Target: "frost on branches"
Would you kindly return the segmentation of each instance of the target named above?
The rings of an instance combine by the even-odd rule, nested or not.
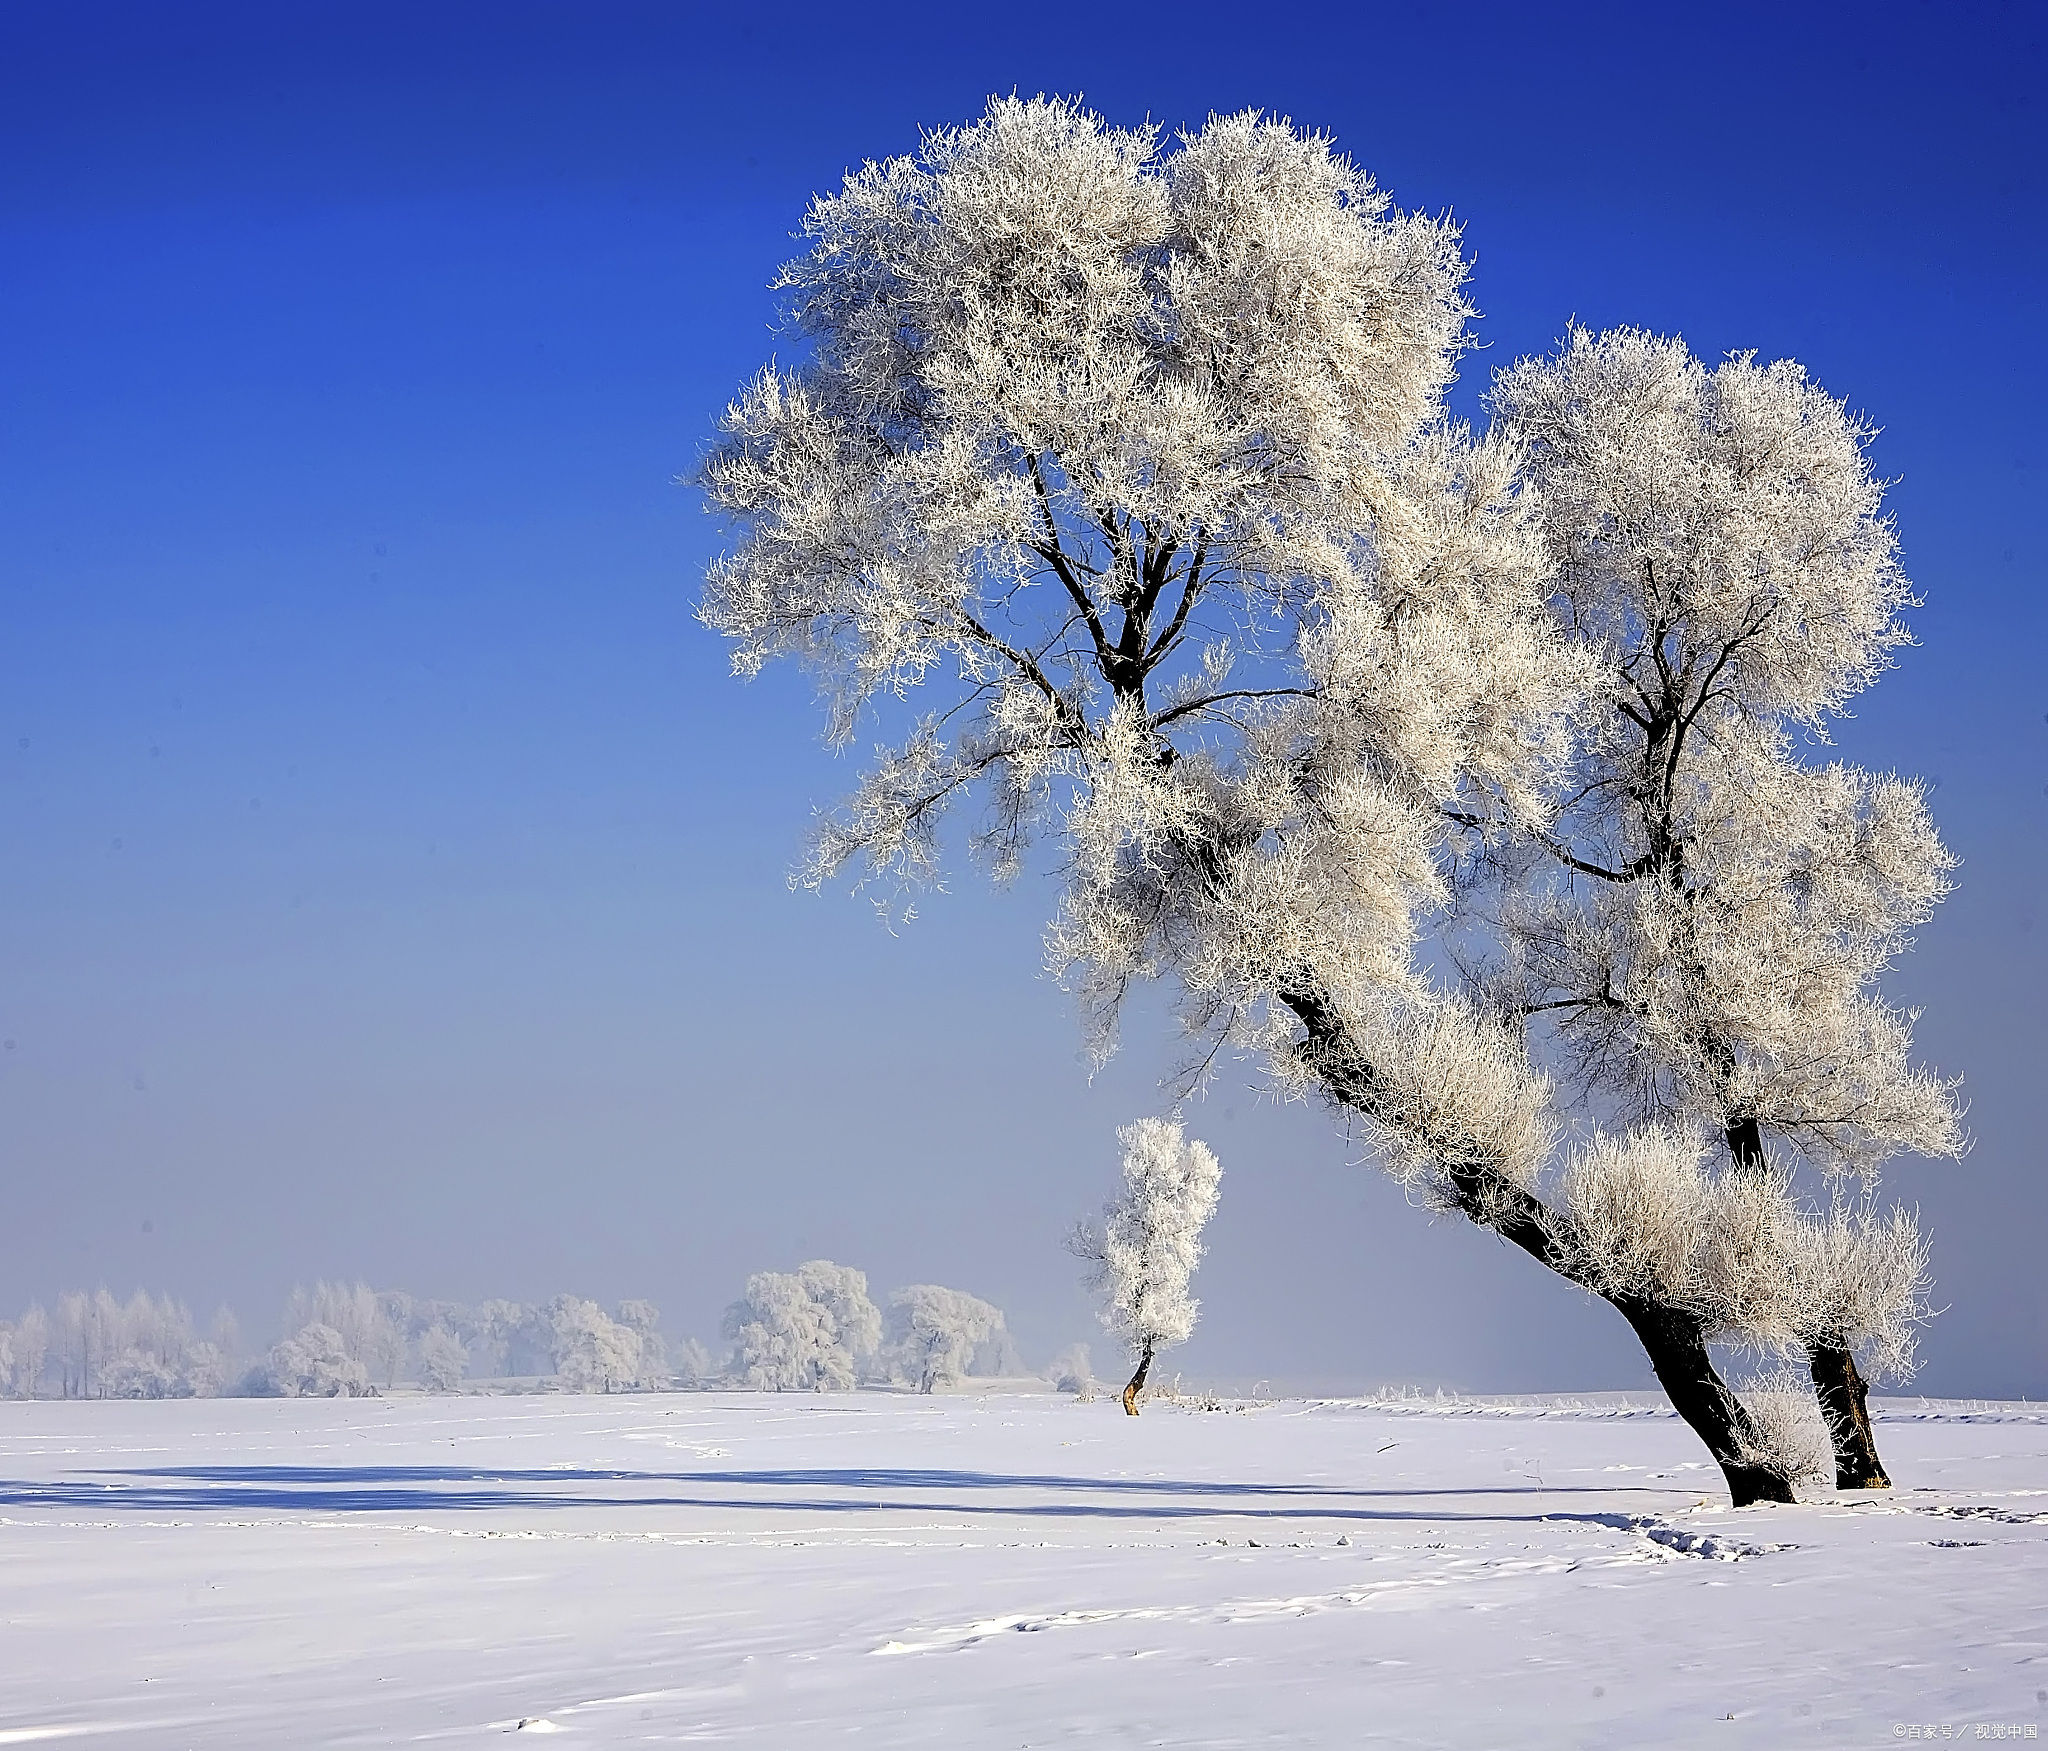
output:
[[[811,251],[783,270],[789,325],[811,348],[801,368],[765,371],[731,409],[701,482],[739,539],[710,572],[701,614],[734,642],[739,673],[796,654],[819,674],[835,745],[920,685],[942,696],[877,755],[858,791],[817,832],[808,880],[849,867],[908,884],[934,876],[941,817],[975,797],[974,846],[1000,876],[1014,873],[1035,832],[1063,832],[1076,856],[1074,890],[1053,948],[1111,1023],[1122,982],[1185,959],[1192,1022],[1203,1030],[1255,1029],[1253,1012],[1304,955],[1345,990],[1406,982],[1413,905],[1437,894],[1438,802],[1473,789],[1523,811],[1563,745],[1557,731],[1575,669],[1551,638],[1508,449],[1474,444],[1443,421],[1440,398],[1463,340],[1465,266],[1448,223],[1403,213],[1323,141],[1248,115],[1218,119],[1165,154],[1154,130],[1116,131],[1069,104],[997,101],[978,125],[931,135],[920,157],[867,166],[807,216]],[[1342,928],[1312,928],[1332,904]]]
[[[1189,1283],[1202,1254],[1201,1232],[1217,1206],[1221,1167],[1215,1154],[1202,1142],[1187,1139],[1179,1119],[1145,1118],[1117,1132],[1123,1148],[1123,1191],[1106,1205],[1101,1227],[1078,1226],[1069,1239],[1069,1249],[1093,1265],[1089,1284],[1102,1294],[1101,1322],[1125,1347],[1136,1367],[1122,1397],[1127,1414],[1138,1415],[1138,1400],[1157,1352],[1185,1341],[1194,1329],[1199,1303],[1189,1295]]]
[[[1877,980],[1949,889],[1954,860],[1937,839],[1919,783],[1797,758],[1794,733],[1814,741],[1909,637],[1895,615],[1913,601],[1864,449],[1871,432],[1791,365],[1734,358],[1710,372],[1677,343],[1626,330],[1596,337],[1578,331],[1555,359],[1524,361],[1499,377],[1494,402],[1527,451],[1564,627],[1600,665],[1562,813],[1505,895],[1509,977],[1526,1012],[1551,1014],[1577,1078],[1619,1100],[1627,1118],[1688,1118],[1729,1133],[1731,1149],[1752,1150],[1759,1127],[1828,1171],[1868,1175],[1899,1150],[1951,1155],[1959,1143],[1951,1086],[1909,1064],[1911,1018],[1877,996]]]
[[[727,1310],[723,1335],[735,1341],[731,1371],[742,1384],[759,1390],[792,1391],[851,1390],[863,1365],[877,1350],[881,1340],[881,1316],[868,1296],[865,1274],[821,1259],[803,1265],[794,1273],[760,1272],[748,1278],[745,1295]]]
[[[1418,1200],[1486,1226],[1623,1313],[1739,1501],[1790,1496],[1707,1349],[1718,1338],[1773,1352],[1793,1343],[1748,1278],[1695,1292],[1719,1237],[1615,1275],[1568,1188],[1638,1160],[1698,1191],[1688,1230],[1721,1221],[1719,1178],[1685,1179],[1689,1126],[1765,1127],[1807,1158],[1864,1173],[1890,1152],[1954,1138],[1948,1090],[1908,1069],[1906,1024],[1871,983],[1945,885],[1946,864],[1913,786],[1794,761],[1788,734],[1813,729],[1885,664],[1906,597],[1854,424],[1789,366],[1700,369],[1645,340],[1585,341],[1503,380],[1497,429],[1480,438],[1447,420],[1442,397],[1465,338],[1464,260],[1449,222],[1403,212],[1323,139],[1247,113],[1166,141],[1059,102],[998,100],[975,125],[930,134],[918,155],[865,166],[808,213],[805,251],[780,276],[796,362],[762,372],[733,405],[699,479],[733,540],[709,574],[701,611],[747,675],[788,654],[816,673],[834,746],[885,726],[859,787],[817,830],[802,880],[848,871],[900,890],[933,879],[945,815],[970,806],[972,850],[1007,879],[1043,833],[1065,880],[1047,958],[1078,993],[1104,1055],[1133,982],[1162,981],[1189,1036],[1185,1091],[1226,1046],[1262,1051],[1279,1082],[1343,1106]],[[1847,1197],[1800,1242],[1811,1270],[1872,1245],[1835,1305],[1876,1331],[1909,1328],[1917,1302],[1875,1312],[1867,1285],[1912,1277],[1918,1243]],[[1534,1065],[1526,1017],[1551,1002],[1569,1097],[1594,1075],[1631,1134],[1559,1180],[1557,1095]],[[1417,968],[1416,941],[1431,913],[1493,935],[1476,991],[1441,992]]]
[[[1924,1305],[1924,1251],[1904,1214],[1879,1215],[1871,1197],[1878,1168],[1898,1151],[1951,1156],[1962,1148],[1952,1085],[1911,1064],[1911,1016],[1882,1000],[1876,983],[1949,888],[1954,861],[1937,838],[1918,783],[1798,756],[1909,639],[1897,615],[1914,601],[1865,451],[1872,430],[1785,360],[1766,367],[1745,354],[1709,370],[1678,341],[1627,330],[1572,334],[1553,358],[1522,361],[1498,377],[1493,399],[1503,425],[1526,451],[1561,628],[1598,666],[1561,811],[1548,830],[1480,840],[1478,906],[1497,926],[1486,983],[1501,1006],[1548,1029],[1573,1094],[1626,1123],[1704,1127],[1724,1139],[1739,1185],[1699,1176],[1694,1221],[1714,1228],[1739,1204],[1783,1230],[1788,1277],[1805,1304],[1790,1323],[1834,1432],[1841,1487],[1887,1484],[1871,1438],[1857,1350],[1881,1373],[1903,1371]],[[1825,1217],[1794,1208],[1790,1168],[1806,1161],[1832,1182]]]
[[[965,1292],[927,1283],[898,1289],[890,1293],[883,1353],[890,1370],[924,1394],[958,1382],[974,1370],[978,1355],[1008,1354],[1011,1349],[1003,1313],[998,1308]]]

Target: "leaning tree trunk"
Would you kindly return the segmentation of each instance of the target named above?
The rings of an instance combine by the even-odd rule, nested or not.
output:
[[[1834,1446],[1837,1490],[1890,1489],[1892,1485],[1877,1452],[1872,1425],[1867,1410],[1867,1386],[1849,1349],[1814,1346],[1809,1353],[1810,1373]]]
[[[1764,1450],[1746,1410],[1715,1370],[1698,1320],[1688,1314],[1639,1299],[1609,1297],[1610,1302],[1627,1319],[1648,1354],[1657,1377],[1675,1409],[1702,1440],[1722,1470],[1735,1508],[1762,1502],[1790,1503],[1796,1499],[1786,1477],[1760,1460]]]
[[[1154,1345],[1147,1341],[1143,1346],[1137,1368],[1122,1394],[1122,1402],[1127,1414],[1134,1417],[1140,1414],[1137,1401],[1142,1390],[1154,1358]]]
[[[1879,1456],[1867,1407],[1867,1387],[1851,1351],[1845,1346],[1817,1344],[1808,1347],[1809,1370],[1833,1449],[1837,1490],[1890,1489],[1892,1485]],[[1729,1151],[1739,1166],[1761,1172],[1766,1162],[1758,1120],[1752,1117],[1729,1122],[1725,1133]]]
[[[1722,1471],[1734,1506],[1797,1501],[1788,1478],[1758,1462],[1764,1449],[1748,1413],[1714,1368],[1700,1320],[1682,1310],[1638,1298],[1601,1295],[1630,1322],[1675,1410],[1702,1441]],[[1585,1280],[1558,1233],[1556,1215],[1526,1189],[1485,1164],[1469,1138],[1430,1138],[1426,1140],[1444,1163],[1461,1211],[1478,1225],[1488,1227],[1551,1270],[1597,1295],[1600,1291]],[[1343,1022],[1318,990],[1282,991],[1281,998],[1307,1028],[1302,1056],[1333,1098],[1377,1122],[1385,1118],[1380,1073],[1351,1040]]]

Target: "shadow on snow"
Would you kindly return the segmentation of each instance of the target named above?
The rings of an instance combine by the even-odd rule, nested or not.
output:
[[[202,1466],[102,1471],[88,1476],[151,1482],[0,1481],[0,1506],[143,1511],[279,1510],[326,1513],[671,1508],[781,1513],[902,1512],[947,1514],[967,1511],[1033,1518],[1510,1521],[1602,1518],[1534,1510],[1451,1511],[1368,1506],[1383,1498],[1493,1499],[1530,1503],[1568,1495],[1669,1494],[1640,1486],[1512,1486],[1454,1489],[1343,1489],[1329,1486],[1012,1474],[936,1469],[773,1469],[754,1471],[652,1472],[566,1468]],[[633,1493],[564,1493],[562,1486],[585,1483],[859,1492],[940,1492],[936,1497],[862,1494],[809,1495],[673,1494],[659,1488]],[[1056,1491],[1070,1499],[1045,1502],[989,1500],[985,1491]],[[1136,1497],[1140,1500],[1084,1501],[1079,1496]],[[552,1491],[505,1486],[552,1485]]]

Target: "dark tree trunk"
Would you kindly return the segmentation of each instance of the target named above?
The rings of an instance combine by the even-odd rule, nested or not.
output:
[[[1886,1489],[1892,1486],[1878,1452],[1866,1406],[1867,1386],[1849,1349],[1815,1344],[1809,1351],[1810,1374],[1833,1448],[1837,1490]],[[1762,1172],[1766,1162],[1759,1122],[1752,1117],[1731,1121],[1724,1132],[1732,1156],[1739,1167]]]
[[[1760,1124],[1754,1117],[1731,1120],[1725,1127],[1724,1135],[1732,1157],[1739,1166],[1756,1171],[1762,1171],[1767,1161],[1763,1146]]]
[[[1759,1502],[1790,1503],[1796,1500],[1788,1480],[1745,1456],[1761,1450],[1747,1413],[1715,1370],[1698,1321],[1687,1314],[1630,1298],[1610,1300],[1636,1332],[1673,1407],[1700,1438],[1722,1470],[1735,1508]]]
[[[1734,1506],[1796,1501],[1789,1480],[1747,1459],[1761,1448],[1748,1414],[1715,1370],[1698,1320],[1685,1312],[1636,1299],[1604,1296],[1630,1322],[1675,1410],[1700,1438],[1724,1473]],[[1577,1270],[1572,1252],[1558,1236],[1555,1215],[1530,1192],[1485,1163],[1469,1139],[1442,1137],[1428,1140],[1443,1161],[1463,1213],[1529,1254],[1540,1264],[1595,1294],[1600,1293]],[[1383,1083],[1376,1069],[1353,1044],[1344,1025],[1318,990],[1282,991],[1280,995],[1308,1030],[1302,1055],[1332,1098],[1373,1119],[1381,1117]]]
[[[1136,1371],[1127,1385],[1122,1396],[1123,1405],[1128,1415],[1135,1416],[1139,1415],[1137,1399],[1144,1386],[1154,1355],[1153,1346],[1148,1343],[1143,1349]]]
[[[1867,1386],[1849,1350],[1816,1346],[1810,1352],[1810,1373],[1834,1446],[1837,1490],[1890,1489],[1892,1484],[1879,1458],[1867,1409]]]

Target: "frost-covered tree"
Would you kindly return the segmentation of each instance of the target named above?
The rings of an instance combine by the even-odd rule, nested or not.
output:
[[[429,1393],[446,1394],[458,1391],[467,1369],[467,1350],[460,1338],[446,1326],[438,1323],[428,1327],[418,1338],[416,1372],[422,1389]]]
[[[36,1397],[39,1392],[50,1347],[50,1328],[48,1316],[40,1304],[32,1304],[15,1325],[11,1336],[12,1360],[11,1391],[20,1397]]]
[[[1920,784],[1799,756],[1909,639],[1898,613],[1914,601],[1865,449],[1872,431],[1792,364],[1737,356],[1710,370],[1677,341],[1630,330],[1574,331],[1553,357],[1522,361],[1497,377],[1493,400],[1539,494],[1546,560],[1561,624],[1599,666],[1559,817],[1543,829],[1487,844],[1505,955],[1489,976],[1496,998],[1548,1028],[1572,1091],[1627,1123],[1702,1125],[1724,1139],[1733,1169],[1760,1181],[1745,1197],[1793,1196],[1768,1146],[1869,1186],[1892,1154],[1955,1155],[1962,1145],[1951,1086],[1911,1063],[1911,1016],[1882,999],[1876,982],[1948,889],[1953,860],[1937,839]],[[1839,1487],[1884,1487],[1855,1352],[1897,1367],[1922,1306],[1923,1252],[1902,1217],[1835,1195],[1831,1215],[1793,1221],[1808,1322],[1803,1334],[1810,1375],[1835,1435]]]
[[[643,1347],[638,1331],[609,1319],[596,1303],[564,1294],[548,1304],[555,1345],[555,1374],[562,1386],[571,1391],[611,1393],[629,1388],[640,1380]]]
[[[616,1323],[634,1333],[639,1345],[638,1382],[644,1389],[668,1384],[672,1376],[667,1338],[659,1329],[660,1314],[657,1306],[650,1300],[635,1298],[621,1301],[614,1316]]]
[[[547,1345],[552,1335],[545,1329],[546,1322],[521,1303],[504,1299],[490,1299],[478,1305],[464,1323],[465,1334],[484,1353],[490,1374],[505,1376],[546,1372],[552,1365]]]
[[[930,134],[919,155],[866,166],[808,214],[809,251],[782,272],[795,364],[762,373],[735,404],[700,480],[736,537],[707,578],[702,618],[732,639],[741,674],[791,654],[818,673],[835,746],[853,741],[867,712],[898,722],[855,794],[816,834],[807,880],[845,869],[914,884],[935,874],[941,817],[968,796],[983,807],[972,845],[1000,877],[1018,871],[1036,832],[1058,833],[1067,881],[1048,956],[1079,992],[1104,1053],[1134,983],[1165,980],[1193,1043],[1186,1087],[1226,1044],[1263,1050],[1278,1079],[1346,1108],[1418,1201],[1486,1226],[1569,1280],[1590,1286],[1571,1216],[1545,1200],[1556,1144],[1551,1092],[1518,1035],[1422,978],[1414,951],[1421,915],[1448,900],[1453,816],[1532,832],[1550,822],[1576,704],[1598,677],[1550,617],[1550,561],[1512,436],[1474,438],[1445,419],[1442,395],[1464,337],[1463,260],[1448,222],[1403,213],[1323,139],[1250,115],[1217,118],[1170,148],[1063,103],[999,101],[973,126]],[[1736,1500],[1789,1499],[1790,1484],[1751,1463],[1747,1413],[1712,1365],[1709,1317],[1648,1281],[1614,1296],[1678,1408],[1720,1462]],[[924,716],[897,706],[917,687],[938,695]]]
[[[371,1395],[373,1389],[365,1363],[350,1351],[343,1333],[323,1323],[310,1322],[280,1341],[249,1376],[245,1389],[259,1396],[302,1397],[347,1397]]]
[[[224,1366],[218,1346],[195,1337],[188,1311],[169,1297],[154,1298],[139,1289],[123,1304],[103,1287],[90,1295],[70,1293],[60,1297],[55,1322],[34,1305],[13,1328],[0,1326],[12,1356],[11,1365],[0,1365],[0,1393],[38,1397],[52,1373],[59,1396],[107,1398],[166,1398],[216,1395],[224,1386]]]
[[[1138,1400],[1157,1352],[1185,1341],[1195,1326],[1199,1303],[1189,1295],[1190,1280],[1202,1254],[1201,1234],[1218,1201],[1221,1168],[1216,1156],[1203,1142],[1187,1139],[1179,1119],[1145,1118],[1117,1132],[1123,1148],[1121,1193],[1105,1205],[1101,1226],[1079,1225],[1069,1237],[1069,1250],[1091,1263],[1090,1283],[1102,1296],[1101,1320],[1105,1328],[1123,1344],[1136,1367],[1122,1397],[1127,1414],[1138,1415]]]
[[[929,135],[922,155],[865,167],[807,217],[812,251],[783,270],[790,328],[810,346],[805,365],[764,372],[731,409],[701,482],[741,539],[709,572],[702,617],[734,641],[741,674],[793,654],[818,671],[836,745],[853,740],[865,709],[931,683],[948,696],[881,755],[856,794],[817,834],[810,879],[853,865],[914,882],[934,874],[940,817],[970,793],[986,803],[975,846],[1000,874],[1014,872],[1034,831],[1071,822],[1086,887],[1102,888],[1128,853],[1163,860],[1221,830],[1257,835],[1300,804],[1286,770],[1318,736],[1306,649],[1328,645],[1338,617],[1357,635],[1333,673],[1354,693],[1378,680],[1372,728],[1404,780],[1457,788],[1471,774],[1522,793],[1545,752],[1541,730],[1566,700],[1511,498],[1513,456],[1468,442],[1442,421],[1440,399],[1462,340],[1464,267],[1449,223],[1403,213],[1321,139],[1248,115],[1217,119],[1165,155],[1154,130],[1119,131],[1064,103],[997,101],[976,126]],[[1394,785],[1348,799],[1351,818],[1373,813],[1374,865],[1325,872],[1356,913],[1364,970],[1403,980],[1410,895],[1434,892],[1435,816]],[[1125,930],[1095,907],[1070,923],[1075,938]],[[1258,766],[1262,782],[1247,794],[1232,760]],[[1219,845],[1216,885],[1235,874]]]
[[[60,1396],[68,1399],[96,1396],[98,1371],[106,1361],[107,1329],[114,1305],[104,1287],[95,1298],[82,1292],[64,1292],[58,1297],[51,1333],[51,1351],[58,1376]]]
[[[314,1325],[334,1334],[348,1360],[361,1367],[366,1380],[394,1381],[407,1346],[401,1319],[412,1298],[381,1296],[360,1281],[352,1285],[319,1281],[310,1291],[296,1286],[288,1297],[282,1325],[287,1339]]]
[[[794,1273],[759,1272],[748,1279],[745,1296],[726,1310],[723,1335],[735,1342],[732,1370],[743,1384],[761,1390],[850,1390],[857,1382],[862,1363],[876,1352],[881,1340],[881,1315],[867,1295],[865,1275],[858,1270],[821,1260],[804,1264]]]
[[[1000,1309],[965,1292],[927,1283],[899,1288],[889,1295],[883,1356],[886,1366],[926,1395],[941,1386],[955,1384],[972,1370],[978,1352],[1005,1333],[1005,1319]]]
[[[167,1296],[155,1301],[140,1289],[104,1323],[107,1352],[98,1383],[98,1396],[113,1398],[170,1398],[217,1395],[222,1390],[224,1370],[221,1355],[214,1345],[195,1338],[188,1310]]]
[[[749,1277],[743,1298],[728,1307],[721,1330],[735,1344],[730,1369],[740,1383],[757,1390],[845,1390],[856,1384],[853,1356],[840,1344],[834,1322],[793,1273],[761,1272]]]

